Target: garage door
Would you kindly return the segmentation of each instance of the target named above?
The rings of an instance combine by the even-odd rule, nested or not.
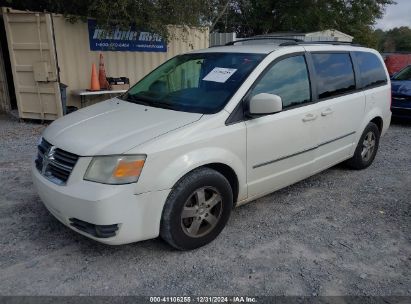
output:
[[[54,120],[62,115],[62,109],[57,70],[57,63],[54,43],[53,38],[53,28],[50,14],[40,13],[30,13],[12,10],[3,7],[3,14],[12,69],[17,102],[20,118],[48,120]]]

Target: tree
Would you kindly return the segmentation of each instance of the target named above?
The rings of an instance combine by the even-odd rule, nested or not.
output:
[[[379,51],[384,52],[411,52],[411,28],[403,26],[405,27],[394,28],[385,32],[379,29],[374,32],[375,39],[377,40],[377,47]]]
[[[296,0],[292,1],[288,0],[232,0],[226,13],[226,16],[221,18],[215,27],[216,30],[225,31],[235,31],[240,37],[244,37],[275,32],[303,32],[318,31],[328,29],[336,29],[356,37],[354,41],[368,45],[375,46],[376,41],[373,35],[373,25],[377,19],[382,17],[386,6],[394,3],[394,0]]]
[[[100,0],[60,0],[0,0],[1,6],[10,6],[17,9],[24,9],[62,13],[74,20],[79,16],[96,18],[100,25],[107,25],[114,21],[119,24],[125,26],[132,24],[139,28],[156,32],[167,36],[167,25],[200,26],[211,26],[211,30],[224,31],[235,31],[240,37],[244,37],[281,31],[306,32],[333,29],[339,30],[355,37],[354,41],[375,47],[377,43],[372,27],[377,18],[381,18],[387,5],[393,4],[394,0],[188,0],[118,0],[114,1]]]
[[[59,1],[51,0],[4,0],[0,2],[1,6],[9,6],[16,9],[38,11],[45,11],[63,14],[72,21],[76,21],[81,15],[84,20],[87,17],[97,18],[97,23],[101,26],[108,26],[114,22],[118,25],[126,27],[132,24],[138,28],[159,33],[164,36],[168,36],[167,25],[197,26],[208,24],[215,12],[213,6],[215,2],[204,0],[192,0],[188,1],[174,0],[117,0],[113,1],[101,0],[63,0]]]
[[[376,42],[376,49],[380,51],[383,49],[383,45],[386,33],[382,30],[380,29],[378,29],[374,31],[373,35]]]

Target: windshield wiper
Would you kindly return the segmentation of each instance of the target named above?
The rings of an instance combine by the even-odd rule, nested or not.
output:
[[[175,105],[171,104],[167,102],[156,101],[151,99],[144,96],[138,95],[132,95],[130,94],[124,99],[130,102],[147,106],[155,107],[159,108],[170,109],[174,109],[176,108]]]
[[[128,94],[126,98],[125,99],[130,102],[131,102],[148,106],[150,106],[152,105],[152,101],[149,99],[140,95],[140,96]]]
[[[168,109],[174,109],[176,108],[175,105],[165,102],[156,102],[151,105],[154,107],[158,107]]]

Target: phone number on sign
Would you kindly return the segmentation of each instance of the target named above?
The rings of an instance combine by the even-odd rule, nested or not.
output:
[[[95,43],[96,48],[97,47],[101,47],[116,48],[128,48],[130,45],[127,43],[117,43],[109,42],[111,43],[105,42],[97,42],[99,43]]]

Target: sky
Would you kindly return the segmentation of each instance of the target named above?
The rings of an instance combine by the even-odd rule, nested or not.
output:
[[[411,0],[395,0],[396,5],[390,5],[386,7],[385,14],[382,19],[378,20],[375,26],[376,30],[378,27],[379,29],[388,30],[394,28],[394,27],[407,26],[411,28]]]

